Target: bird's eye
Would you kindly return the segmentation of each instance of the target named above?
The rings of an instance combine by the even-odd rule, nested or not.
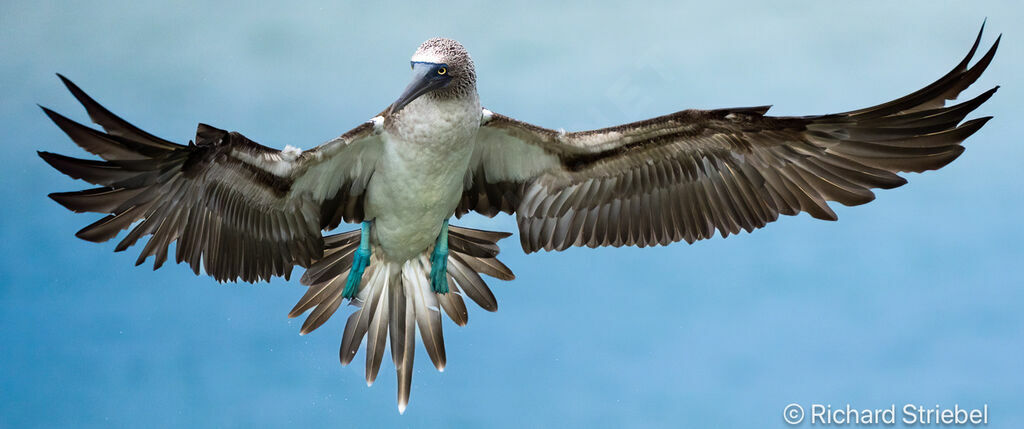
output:
[[[447,71],[448,70],[444,67],[442,67],[437,70],[437,74],[440,75],[445,75]]]

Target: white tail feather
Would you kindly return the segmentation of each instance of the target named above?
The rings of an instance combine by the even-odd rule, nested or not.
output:
[[[413,259],[402,262],[385,261],[374,252],[355,298],[350,304],[358,308],[347,320],[339,353],[342,365],[350,363],[366,336],[366,383],[371,386],[378,375],[386,342],[389,337],[393,361],[398,377],[398,403],[400,411],[404,411],[409,399],[417,328],[425,348],[436,368],[441,371],[446,367],[446,357],[441,319],[442,308],[459,327],[468,323],[468,314],[463,298],[466,294],[487,310],[494,311],[498,307],[492,293],[479,274],[483,273],[502,279],[514,279],[513,273],[496,258],[496,242],[509,234],[475,230],[451,226],[449,233],[450,253],[448,261],[449,294],[439,295],[433,292],[429,279],[430,268],[429,249]],[[326,237],[324,256],[308,269],[301,281],[311,287],[290,314],[293,318],[312,308],[312,313],[304,325],[303,333],[315,329],[327,320],[338,307],[352,262],[353,249],[358,245],[358,230]]]

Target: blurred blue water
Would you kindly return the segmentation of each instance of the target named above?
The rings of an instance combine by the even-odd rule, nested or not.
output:
[[[1014,30],[1024,16],[1015,2],[826,4],[822,2],[620,3],[582,7],[511,3],[350,4],[292,5],[181,2],[159,7],[134,3],[3,2],[0,6],[0,115],[6,154],[1,174],[0,244],[0,426],[237,426],[328,425],[438,427],[623,426],[783,427],[782,408],[790,402],[879,407],[909,402],[991,408],[992,427],[1024,426],[1023,316],[1020,160],[1024,155],[1018,132],[1022,95],[1017,80],[1024,61]],[[438,34],[462,40],[476,60],[483,104],[495,111],[553,128],[586,129],[627,122],[686,108],[774,104],[773,114],[811,114],[854,109],[906,94],[940,76],[961,58],[987,15],[989,44],[998,32],[1008,33],[994,63],[969,96],[1000,83],[1004,88],[976,114],[997,117],[968,141],[965,155],[940,172],[912,176],[904,188],[881,192],[869,206],[836,209],[840,222],[819,222],[804,215],[786,218],[754,234],[653,249],[581,249],[524,256],[514,237],[504,243],[503,260],[517,272],[517,281],[492,283],[501,306],[497,314],[471,310],[469,327],[446,326],[449,365],[444,375],[434,371],[420,348],[410,408],[403,417],[396,414],[393,368],[387,358],[377,385],[365,388],[362,365],[340,368],[336,354],[345,317],[337,317],[309,336],[297,336],[301,321],[284,318],[303,290],[297,281],[255,285],[221,285],[173,264],[157,272],[132,266],[136,251],[112,254],[113,244],[93,245],[72,236],[95,216],[71,214],[45,197],[46,193],[85,187],[51,170],[34,155],[38,149],[83,155],[33,104],[40,103],[84,122],[87,118],[52,74],[64,73],[118,114],[162,137],[187,142],[199,121],[235,130],[267,145],[312,147],[368,119],[396,97],[408,78],[407,58],[421,41]],[[514,231],[513,219],[472,217],[457,224]]]

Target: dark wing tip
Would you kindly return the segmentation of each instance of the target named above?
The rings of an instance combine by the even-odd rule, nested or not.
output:
[[[181,146],[167,140],[157,137],[134,126],[101,105],[70,80],[58,72],[57,75],[65,86],[85,109],[93,122],[101,126],[109,134],[127,138],[141,144],[163,149],[174,149]]]
[[[993,58],[1000,44],[1002,35],[1001,33],[996,39],[988,50],[978,61],[972,68],[972,70],[968,73],[973,73],[975,79],[986,69]],[[977,72],[973,70],[977,68]],[[972,79],[970,83],[974,83]]]
[[[965,67],[976,52],[980,44],[983,34],[985,26],[984,20],[982,25],[971,48],[960,64],[961,67]]]
[[[76,158],[50,152],[42,151],[37,151],[39,156],[52,167],[64,174],[75,179],[82,179],[88,181],[104,179],[98,179],[96,168],[101,168],[109,164],[100,161],[96,161]]]
[[[52,167],[58,170],[62,171],[60,162],[64,160],[66,157],[62,155],[50,152],[44,151],[37,151],[37,155],[41,158],[48,164]]]
[[[70,192],[54,192],[46,195],[51,199],[67,209],[77,213],[83,212],[78,205],[74,204],[72,200],[69,198]]]
[[[43,112],[45,114],[54,122],[58,122],[58,118],[62,116],[51,109],[47,107],[37,104],[37,105]]]
[[[53,193],[49,193],[47,196],[55,201],[59,203],[64,204],[62,201],[63,194],[67,194],[66,193],[60,192],[55,192]]]
[[[98,106],[98,104],[79,87],[69,79],[60,73],[55,73],[65,86],[72,94],[77,99],[88,108],[90,104],[94,104]]]
[[[57,71],[56,75],[62,82],[66,86],[74,86],[77,88],[67,77],[62,74],[58,72]]]
[[[966,131],[962,136],[962,141],[964,141],[972,135],[983,127],[987,122],[993,118],[993,116],[984,116],[966,122],[958,127],[956,129],[962,129]]]
[[[998,47],[1001,41],[1002,33],[1000,33],[997,37],[993,43],[992,47],[990,48],[990,52],[993,54]]]
[[[72,133],[69,129],[72,125],[70,124],[81,125],[76,123],[70,119],[46,107],[40,105],[39,106],[51,121],[56,125],[70,137]],[[76,140],[73,137],[72,140]]]
[[[950,111],[963,107],[966,108],[964,115],[965,116],[989,100],[1000,88],[998,85],[989,89],[974,97],[973,99],[965,101],[957,105],[943,108]]]

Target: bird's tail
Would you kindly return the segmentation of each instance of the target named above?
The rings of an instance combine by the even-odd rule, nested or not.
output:
[[[341,364],[346,365],[352,361],[362,341],[366,336],[366,379],[368,386],[373,383],[379,371],[387,338],[390,337],[391,353],[398,377],[398,408],[403,413],[409,400],[415,345],[415,332],[418,327],[425,349],[437,369],[443,371],[446,361],[440,314],[442,309],[456,325],[463,326],[468,322],[468,312],[463,298],[468,297],[484,309],[492,312],[497,310],[496,298],[479,274],[505,280],[515,279],[512,270],[496,259],[499,252],[497,241],[512,234],[449,226],[449,251],[447,266],[449,294],[437,294],[432,291],[428,277],[431,269],[428,250],[417,257],[402,263],[387,262],[373,254],[370,265],[363,277],[357,297],[349,303],[358,309],[349,316],[344,332],[340,352]],[[324,323],[340,306],[346,281],[360,237],[360,231],[356,230],[325,237],[324,257],[312,264],[300,280],[310,288],[290,312],[289,317],[296,317],[313,308],[300,330],[302,334],[310,332]]]

